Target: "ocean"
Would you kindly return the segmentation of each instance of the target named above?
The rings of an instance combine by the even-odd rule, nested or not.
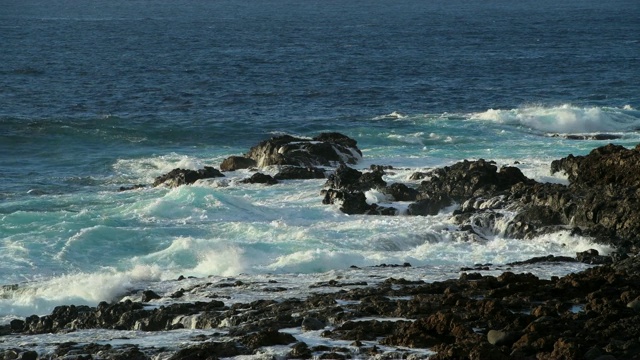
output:
[[[384,275],[434,281],[458,276],[461,267],[489,263],[497,265],[550,254],[570,256],[593,247],[604,253],[612,250],[586,237],[561,232],[529,240],[510,239],[497,232],[481,242],[466,239],[451,218],[455,206],[430,217],[345,215],[335,206],[322,204],[323,180],[289,180],[273,186],[239,183],[252,173],[247,170],[225,173],[226,177],[171,189],[149,187],[120,193],[119,187],[152,183],[154,178],[175,168],[217,167],[225,157],[244,154],[256,143],[281,133],[310,138],[322,132],[340,132],[357,140],[364,159],[353,167],[363,170],[374,164],[394,166],[385,181],[406,183],[413,172],[479,158],[519,167],[525,175],[538,181],[567,183],[563,174],[550,175],[549,162],[571,154],[581,155],[610,142],[630,147],[640,143],[640,3],[635,0],[522,1],[408,0],[392,1],[237,0],[0,0],[0,286],[0,324],[33,314],[44,315],[61,304],[92,305],[131,296],[141,289],[173,292],[177,276],[254,281],[273,279],[289,286],[291,292],[308,293],[308,283],[337,276],[368,277],[366,270],[350,276],[349,268],[409,262],[413,267],[385,270]],[[580,263],[525,268],[539,276],[561,275],[585,268]],[[612,134],[613,140],[576,140],[566,135]],[[229,294],[233,301],[252,301],[251,290]],[[385,204],[384,195],[370,190],[367,200]]]

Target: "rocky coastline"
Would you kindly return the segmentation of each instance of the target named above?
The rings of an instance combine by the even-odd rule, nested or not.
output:
[[[528,262],[546,264],[561,261],[577,261],[597,265],[578,273],[544,279],[505,268],[499,276],[482,273],[492,265],[476,265],[461,269],[459,278],[430,283],[404,279],[402,270],[411,264],[398,265],[393,276],[377,284],[351,283],[338,279],[311,285],[324,290],[302,299],[268,300],[229,304],[215,297],[219,284],[202,283],[177,293],[163,294],[150,289],[140,290],[138,301],[103,302],[94,307],[69,305],[56,307],[50,315],[17,319],[0,328],[0,359],[215,359],[264,353],[264,347],[278,346],[287,350],[267,358],[305,359],[394,358],[425,358],[428,350],[434,352],[429,359],[585,359],[589,360],[640,359],[640,205],[640,146],[630,149],[611,144],[595,149],[585,156],[568,156],[550,163],[550,172],[566,172],[569,184],[540,183],[526,177],[516,166],[498,167],[495,163],[480,159],[413,174],[407,183],[387,183],[382,177],[395,169],[388,166],[373,166],[367,172],[351,168],[362,156],[356,141],[338,133],[326,133],[309,140],[284,135],[259,143],[243,156],[232,156],[220,164],[220,171],[211,167],[200,170],[177,169],[156,179],[153,186],[181,186],[241,169],[256,169],[253,175],[242,182],[270,185],[290,179],[328,178],[318,198],[323,204],[338,206],[344,213],[384,216],[430,216],[457,204],[453,220],[472,241],[497,234],[526,241],[533,237],[562,230],[591,237],[597,242],[612,246],[616,251],[606,257],[593,251],[576,254],[576,258],[549,256],[532,259]],[[88,329],[134,330],[151,332],[172,331],[185,328],[208,330],[212,333],[181,349],[146,348],[135,345],[114,346],[102,344],[60,343],[52,353],[38,353],[28,346],[2,349],[3,336],[25,336],[49,333],[66,333]],[[347,347],[330,347],[307,344],[286,330],[319,331],[322,338],[349,342]],[[186,302],[179,300],[189,291],[210,292],[210,301]],[[366,192],[372,189],[387,196],[385,203],[367,203]],[[275,176],[263,174],[260,170],[273,165],[279,169]],[[150,307],[149,302],[166,299],[166,305]],[[227,284],[241,292],[245,284],[236,282]],[[280,291],[275,282],[263,291]],[[146,185],[137,185],[120,190],[134,190]]]

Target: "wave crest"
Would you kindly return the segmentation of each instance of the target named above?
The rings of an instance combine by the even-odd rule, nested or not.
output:
[[[547,133],[560,133],[565,134],[607,132],[622,132],[637,131],[640,127],[640,112],[627,105],[622,108],[600,107],[579,107],[566,104],[561,106],[553,107],[532,106],[509,110],[491,109],[484,112],[471,114],[470,119],[488,121],[510,125],[522,126]]]

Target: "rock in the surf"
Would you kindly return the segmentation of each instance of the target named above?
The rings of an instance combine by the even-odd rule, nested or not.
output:
[[[279,172],[273,177],[277,180],[281,180],[318,179],[322,179],[326,177],[325,172],[322,168],[312,167],[286,166],[284,166],[279,169]]]
[[[181,169],[177,168],[168,173],[158,177],[154,181],[153,186],[156,187],[160,185],[164,185],[170,187],[179,187],[177,186],[192,184],[201,179],[224,177],[224,175],[218,170],[212,167],[205,166],[203,169],[197,170]]]
[[[250,149],[246,157],[254,160],[260,168],[267,166],[273,165],[316,166],[332,166],[343,163],[354,164],[358,162],[362,157],[362,153],[358,147],[356,141],[344,135],[337,133],[323,133],[311,139],[294,137],[289,135],[277,136],[262,142]]]
[[[562,172],[566,173],[572,185],[592,187],[598,185],[614,185],[617,187],[636,187],[640,186],[640,145],[632,149],[628,149],[622,146],[610,144],[595,149],[585,156],[575,156],[571,155],[559,160],[554,160],[551,164],[551,173]]]
[[[384,189],[387,184],[382,178],[383,174],[381,171],[364,172],[364,173],[344,165],[340,165],[328,178],[325,187],[333,189],[352,191],[366,191],[372,189]]]
[[[220,171],[234,171],[240,169],[246,169],[255,167],[257,164],[255,160],[242,156],[232,156],[225,159],[220,165]]]
[[[241,181],[242,183],[251,184],[258,184],[273,185],[278,183],[278,181],[271,176],[269,175],[258,172],[254,174],[250,177]]]

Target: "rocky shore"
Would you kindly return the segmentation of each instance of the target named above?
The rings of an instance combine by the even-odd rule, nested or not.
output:
[[[251,168],[256,172],[243,182],[271,185],[284,180],[328,177],[319,197],[324,204],[338,206],[346,214],[429,216],[456,205],[453,222],[474,241],[497,234],[526,241],[533,237],[562,230],[592,237],[597,242],[610,245],[617,250],[608,257],[592,251],[576,254],[576,258],[546,256],[528,261],[543,264],[576,261],[597,265],[579,273],[545,279],[514,270],[522,263],[506,265],[498,276],[485,273],[493,265],[475,265],[460,270],[459,278],[429,283],[402,277],[410,264],[393,266],[395,275],[377,283],[351,282],[339,278],[311,284],[308,297],[229,303],[218,297],[221,285],[241,291],[248,285],[238,281],[224,284],[201,281],[172,294],[146,288],[122,301],[103,302],[94,307],[69,305],[57,307],[50,315],[17,319],[0,328],[0,359],[213,359],[252,355],[262,358],[308,359],[389,358],[472,359],[640,359],[640,205],[640,146],[632,150],[612,144],[595,149],[585,156],[570,156],[550,163],[550,172],[566,172],[569,185],[540,183],[526,177],[516,166],[497,167],[496,163],[479,159],[414,174],[404,183],[387,183],[382,177],[394,168],[374,165],[368,172],[350,168],[362,156],[355,140],[333,132],[309,140],[285,136],[265,141],[242,156],[229,157],[216,169],[189,170],[177,169],[156,179],[154,186],[181,186],[206,178],[224,176],[223,172]],[[120,331],[169,332],[181,329],[206,329],[206,334],[179,348],[144,347],[134,344],[60,343],[51,351],[39,353],[29,346],[2,348],[3,338],[50,333],[68,333],[90,329],[110,329]],[[311,332],[342,346],[309,345],[300,334]],[[367,201],[366,192],[372,189],[388,197],[384,204]],[[196,291],[210,300],[190,302],[180,299]],[[287,290],[276,282],[262,288],[265,294]],[[259,172],[267,166],[278,166],[279,172],[273,177]]]

